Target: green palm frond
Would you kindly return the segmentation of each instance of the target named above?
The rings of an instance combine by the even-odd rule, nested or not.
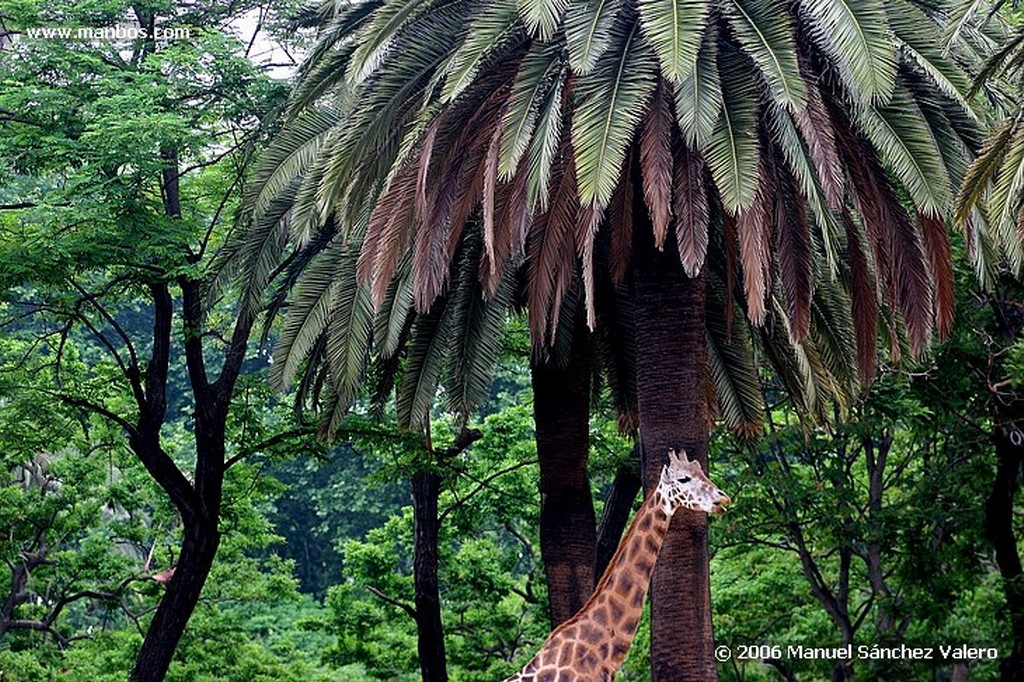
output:
[[[335,297],[336,290],[350,283],[340,281],[337,275],[342,262],[353,259],[345,248],[338,244],[327,250],[307,267],[294,289],[288,313],[274,349],[273,362],[270,373],[271,383],[281,391],[292,383],[301,364],[307,360],[313,348],[330,323],[331,313],[331,304]],[[354,285],[354,268],[351,281]]]
[[[741,55],[734,52],[723,52],[719,57],[722,67],[723,108],[706,150],[705,157],[725,208],[734,215],[746,209],[753,203],[758,184],[759,146],[757,135],[757,121],[758,111],[756,86]]]
[[[303,110],[301,114],[289,120],[261,156],[258,167],[247,185],[243,203],[244,209],[253,213],[257,220],[272,200],[280,194],[283,189],[308,170],[317,156],[326,137],[342,119],[342,109],[332,107],[320,107]]]
[[[561,144],[563,129],[563,97],[568,69],[567,65],[563,65],[554,80],[553,86],[540,103],[536,127],[528,152],[527,191],[527,204],[530,211],[545,212],[548,207],[550,180],[555,159]]]
[[[369,287],[356,285],[355,268],[355,258],[349,257],[343,260],[336,277],[341,286],[334,287],[330,303],[331,316],[327,331],[327,342],[325,350],[325,361],[330,372],[331,383],[340,405],[347,406],[357,397],[359,390],[372,340],[374,312]]]
[[[447,74],[442,91],[442,101],[447,102],[452,100],[462,93],[471,83],[482,64],[504,48],[508,44],[525,38],[518,16],[516,0],[495,0],[486,4],[484,9],[478,13],[470,25],[465,39],[452,56],[446,70]]]
[[[581,205],[603,208],[608,205],[619,177],[627,146],[640,123],[656,83],[657,65],[652,53],[640,36],[638,22],[621,23],[615,31],[612,44],[591,73],[579,78],[575,94],[578,99],[577,110],[573,120],[572,137]]]
[[[858,124],[880,154],[884,164],[892,169],[908,191],[915,204],[922,212],[933,215],[940,215],[946,210],[951,194],[951,184],[935,140],[916,103],[903,85],[895,88],[890,103],[877,107],[870,105],[855,108],[855,116]]]
[[[786,14],[778,11],[778,7],[764,0],[731,0],[723,4],[723,12],[733,32],[742,46],[757,66],[763,77],[773,98],[795,110],[802,108],[806,98],[806,90],[800,71],[792,28]]]
[[[430,409],[435,400],[439,381],[447,355],[446,338],[451,328],[452,312],[445,299],[440,299],[427,313],[418,315],[413,324],[407,346],[408,360],[396,397],[396,408],[399,425],[404,428],[420,428],[429,417]]]
[[[799,0],[799,10],[813,29],[812,37],[827,50],[838,66],[848,87],[870,102],[886,102],[891,95],[896,79],[896,55],[887,20],[885,8],[886,0]]]
[[[754,435],[759,431],[763,422],[764,406],[760,380],[749,335],[749,328],[745,322],[734,320],[731,331],[724,314],[724,298],[727,294],[722,283],[715,277],[709,277],[706,316],[709,373],[714,384],[719,416],[730,430],[741,435]]]
[[[812,318],[809,335],[810,340],[818,350],[827,372],[831,386],[831,392],[842,407],[851,404],[859,389],[856,360],[857,336],[862,331],[855,327],[851,314],[852,302],[838,280],[824,279],[818,281],[814,291],[814,298],[811,309]]]
[[[571,0],[517,0],[520,16],[530,34],[543,41],[550,40],[562,23],[563,16]]]
[[[921,70],[949,101],[954,102],[973,120],[978,120],[978,113],[968,100],[971,84],[967,74],[935,42],[935,26],[921,10],[906,0],[888,0],[886,4],[890,25],[894,32],[900,53],[912,67]]]
[[[397,354],[410,319],[413,315],[413,301],[412,252],[408,251],[403,257],[389,285],[388,291],[376,317],[374,330],[375,352],[382,357],[389,358]]]
[[[575,72],[582,75],[590,72],[609,45],[613,27],[623,4],[623,0],[573,0],[566,11],[565,22],[565,38],[570,63]]]
[[[297,81],[289,97],[286,113],[287,118],[296,116],[306,109],[316,106],[324,96],[337,100],[343,100],[347,94],[347,86],[344,81],[344,71],[354,48],[351,44],[345,44],[326,54],[318,61],[314,63],[309,73]]]
[[[1016,124],[1013,128],[1013,133],[1008,142],[1006,152],[999,165],[999,170],[993,184],[988,209],[989,223],[1003,251],[1007,253],[1013,272],[1019,272],[1022,266],[1020,240],[1018,235],[1021,207],[1024,203],[1024,125]]]
[[[717,60],[717,31],[711,26],[706,32],[693,67],[688,76],[675,86],[675,109],[677,121],[687,143],[692,147],[703,148],[708,144],[719,118],[722,106],[722,93]]]
[[[375,72],[405,25],[427,10],[433,5],[440,4],[435,0],[386,0],[372,15],[366,25],[356,32],[354,42],[357,46],[346,71],[346,80],[351,85],[362,83],[371,73]]]
[[[974,94],[987,82],[993,79],[998,75],[1007,71],[1012,71],[1015,66],[1019,66],[1024,57],[1024,31],[1020,31],[999,48],[996,53],[991,55],[981,70],[975,78],[975,84],[970,94]]]
[[[693,70],[705,28],[709,5],[708,0],[636,0],[644,35],[657,55],[663,75],[671,82],[678,83],[689,77]]]
[[[447,379],[445,383],[448,410],[466,418],[486,399],[492,371],[501,355],[503,344],[502,328],[514,293],[515,273],[511,267],[507,269],[493,296],[485,300],[475,270],[471,266],[480,258],[477,251],[461,269],[459,280],[454,287],[449,304],[453,309]]]
[[[502,180],[509,180],[514,174],[534,135],[539,114],[552,89],[558,86],[564,63],[561,49],[556,45],[547,45],[535,43],[523,58],[513,83],[510,96],[502,123],[503,132],[499,150],[498,171]]]
[[[959,224],[965,223],[975,207],[983,201],[987,194],[990,184],[997,173],[1006,156],[1017,126],[1014,120],[1002,120],[994,126],[984,147],[969,168],[964,178],[955,202],[954,221]]]

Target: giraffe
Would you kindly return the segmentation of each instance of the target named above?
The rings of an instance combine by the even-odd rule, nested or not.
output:
[[[705,476],[699,462],[670,449],[668,464],[663,468],[659,484],[645,499],[590,598],[577,614],[554,630],[536,655],[517,673],[503,682],[610,682],[621,666],[637,629],[654,567],[672,516],[677,509],[684,508],[706,513],[722,513],[732,501]]]

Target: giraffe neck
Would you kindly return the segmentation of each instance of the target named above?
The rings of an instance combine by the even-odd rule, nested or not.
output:
[[[592,680],[611,680],[625,658],[638,627],[654,567],[670,521],[662,496],[655,490],[649,495],[636,515],[589,600],[577,614],[553,631],[539,652],[518,674],[508,678],[507,682],[580,682]]]

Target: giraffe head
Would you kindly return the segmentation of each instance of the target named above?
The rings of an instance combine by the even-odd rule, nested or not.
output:
[[[670,515],[679,508],[686,508],[707,513],[722,514],[731,502],[730,498],[708,479],[697,460],[689,460],[685,452],[680,455],[673,449],[669,449],[669,463],[663,468],[658,490],[665,502],[665,512]]]

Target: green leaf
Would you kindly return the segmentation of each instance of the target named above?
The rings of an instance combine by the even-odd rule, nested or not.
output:
[[[703,148],[708,142],[719,118],[722,105],[722,93],[717,61],[717,31],[712,28],[706,32],[693,69],[688,76],[675,86],[675,110],[678,123],[685,139],[691,147]]]
[[[429,4],[430,0],[391,0],[375,11],[366,25],[360,31],[355,41],[357,46],[348,65],[346,79],[349,84],[358,85],[377,69],[395,38],[399,34],[406,23],[412,19]]]
[[[886,167],[892,170],[908,191],[914,203],[922,212],[935,215],[943,215],[948,209],[951,193],[950,180],[932,132],[923,119],[923,115],[911,96],[902,85],[894,90],[890,103],[880,107],[866,105],[854,108],[856,122],[879,152]]]
[[[923,72],[934,84],[942,94],[956,104],[973,121],[978,121],[978,115],[966,98],[972,86],[969,77],[952,59],[943,52],[939,30],[920,9],[905,0],[891,0],[886,3],[890,25],[895,34],[899,50],[912,67]]]
[[[725,207],[729,212],[736,214],[749,207],[753,202],[758,183],[759,147],[757,136],[757,90],[744,61],[737,52],[722,52],[722,73],[723,109],[705,151],[705,157]]]
[[[826,48],[837,65],[846,85],[863,98],[884,103],[890,96],[896,81],[896,54],[887,21],[884,0],[799,0],[799,10],[806,17],[812,28],[812,37]]]
[[[796,110],[804,105],[807,93],[799,68],[795,41],[787,15],[775,5],[764,0],[733,0],[725,4],[723,10],[733,32],[747,53],[757,65],[763,76],[774,99]]]
[[[442,92],[442,101],[451,101],[466,89],[473,81],[481,65],[519,30],[517,7],[516,0],[496,0],[485,4],[484,8],[471,23],[465,39],[448,63],[447,75]]]
[[[609,44],[615,20],[622,6],[622,0],[572,0],[566,13],[565,24],[565,33],[570,63],[575,72],[582,75],[591,71]]]
[[[524,58],[516,75],[502,125],[502,135],[499,152],[498,170],[502,179],[507,180],[513,176],[522,157],[528,149],[539,113],[552,89],[558,87],[558,81],[563,69],[562,52],[557,45],[534,43]]]
[[[637,0],[643,31],[658,57],[664,77],[677,83],[688,77],[693,69],[707,23],[706,18],[709,7],[707,0]]]
[[[590,74],[580,77],[577,87],[578,104],[572,131],[580,199],[583,205],[604,208],[608,203],[620,175],[626,148],[643,117],[647,103],[656,83],[657,67],[653,54],[640,38],[638,23],[617,27],[612,45]]]
[[[541,103],[537,121],[536,131],[530,144],[527,183],[527,201],[531,210],[546,210],[548,204],[549,184],[554,160],[558,152],[562,135],[562,102],[568,68],[564,63],[555,78],[554,85]]]
[[[355,259],[338,243],[323,253],[308,266],[296,285],[281,334],[275,345],[270,377],[272,384],[280,390],[291,384],[299,367],[308,357],[316,342],[330,324],[331,304],[335,296],[335,290],[343,285],[338,276],[339,265],[346,259]],[[353,261],[352,280],[354,285],[354,265]]]
[[[451,315],[447,301],[437,301],[428,313],[416,316],[408,344],[408,363],[396,396],[396,408],[400,428],[422,427],[428,418],[430,409],[434,402],[441,370],[447,354],[446,342],[451,326]]]
[[[555,33],[560,25],[570,0],[517,0],[519,13],[530,34],[543,41],[549,40]]]

